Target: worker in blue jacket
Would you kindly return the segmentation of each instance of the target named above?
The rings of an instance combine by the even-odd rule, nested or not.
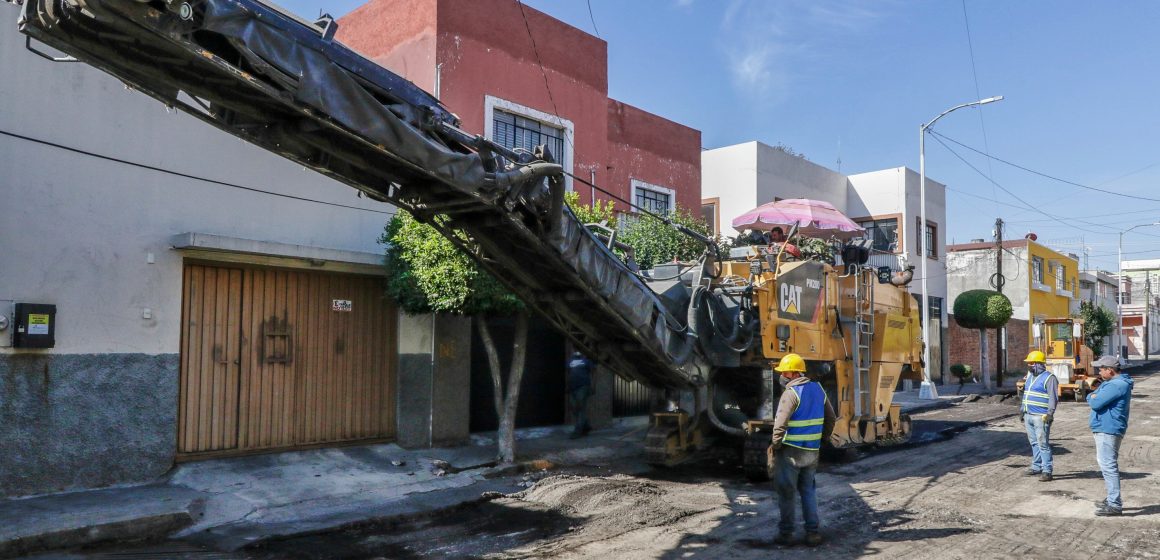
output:
[[[1098,371],[1102,382],[1096,390],[1087,397],[1087,401],[1091,408],[1090,425],[1095,440],[1096,450],[1096,458],[1104,479],[1107,496],[1104,501],[1098,504],[1096,516],[1122,516],[1122,504],[1120,488],[1120,477],[1118,465],[1118,452],[1129,420],[1131,394],[1134,383],[1129,375],[1120,371],[1119,360],[1113,356],[1105,356],[1092,363],[1092,367]]]

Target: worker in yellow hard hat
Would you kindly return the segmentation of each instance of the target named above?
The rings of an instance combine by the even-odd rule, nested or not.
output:
[[[1028,364],[1028,373],[1024,380],[1023,398],[1021,404],[1021,418],[1024,422],[1032,452],[1032,462],[1026,474],[1033,476],[1038,475],[1040,481],[1048,482],[1053,479],[1052,453],[1049,440],[1050,428],[1057,403],[1058,389],[1058,381],[1054,375],[1045,368],[1046,355],[1041,351],[1033,350],[1027,356],[1024,362]]]
[[[819,530],[815,477],[821,443],[831,435],[836,416],[823,388],[819,383],[811,381],[805,374],[807,370],[806,363],[800,355],[791,353],[785,355],[774,369],[781,374],[781,381],[786,390],[782,394],[775,416],[770,450],[776,467],[774,478],[780,511],[779,530],[774,542],[781,545],[793,544],[795,498],[800,496],[806,533],[806,545],[817,546],[822,542]]]

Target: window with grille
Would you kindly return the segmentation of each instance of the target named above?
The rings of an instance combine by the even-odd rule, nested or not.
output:
[[[665,215],[671,212],[674,208],[675,191],[667,188],[633,179],[631,183],[633,203],[639,208],[658,214]]]
[[[1042,285],[1044,280],[1043,269],[1043,260],[1038,257],[1032,257],[1032,272],[1033,280],[1037,283]]]
[[[516,150],[523,149],[530,151],[539,145],[544,144],[558,162],[563,160],[564,152],[564,131],[556,127],[511,113],[497,109],[493,113],[493,129],[492,140],[505,147]]]

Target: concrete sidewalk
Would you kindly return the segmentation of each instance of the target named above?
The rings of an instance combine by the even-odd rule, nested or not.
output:
[[[961,401],[972,395],[1010,394],[1016,392],[1016,382],[1021,380],[1022,376],[1004,376],[1003,387],[995,386],[992,379],[992,386],[989,390],[981,383],[967,383],[961,386],[956,383],[937,385],[938,399],[919,399],[919,390],[916,383],[915,389],[909,391],[897,390],[894,395],[894,402],[902,405],[902,413],[910,414],[945,407]],[[1134,370],[1160,363],[1160,360],[1131,360],[1125,366],[1124,371],[1130,374]]]
[[[104,542],[182,538],[220,550],[234,550],[265,539],[322,531],[356,522],[430,513],[481,499],[489,492],[514,492],[524,483],[521,472],[561,466],[576,466],[620,460],[642,460],[646,417],[619,419],[613,425],[577,440],[568,439],[569,426],[517,430],[518,467],[501,469],[494,466],[494,434],[473,434],[471,444],[454,448],[407,450],[393,444],[335,448],[194,462],[178,465],[164,481],[145,486],[106,489],[0,501],[0,557],[10,557],[42,551],[78,547]]]

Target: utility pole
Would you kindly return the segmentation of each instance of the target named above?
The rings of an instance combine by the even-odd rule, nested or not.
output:
[[[1149,360],[1150,343],[1150,324],[1149,326],[1152,305],[1150,289],[1151,270],[1145,272],[1145,294],[1143,311],[1144,323],[1144,338],[1143,336],[1144,357],[1145,361]]]
[[[1002,293],[1005,281],[1003,274],[1002,264],[1003,260],[1003,220],[996,217],[995,228],[996,270],[993,285],[998,292]],[[1006,353],[1005,327],[996,328],[996,372],[997,386],[1002,387],[1003,375],[1005,371]]]

